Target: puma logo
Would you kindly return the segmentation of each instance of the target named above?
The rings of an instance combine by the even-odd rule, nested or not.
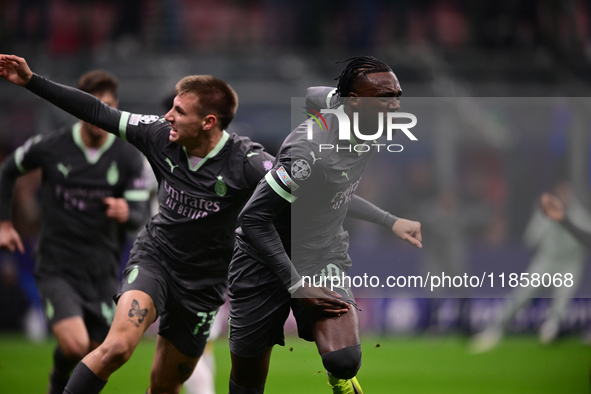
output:
[[[166,158],[165,161],[169,164],[171,173],[173,173],[174,169],[179,166],[177,165],[173,165],[170,159],[168,158]]]
[[[345,176],[347,180],[349,180],[348,173],[350,170],[349,168],[346,172],[344,171],[342,172],[342,176]]]
[[[59,163],[57,164],[57,168],[64,176],[64,178],[67,178],[72,168],[71,166],[66,166],[61,163]]]
[[[310,153],[313,159],[313,163],[312,163],[314,166],[315,161],[320,160],[321,160],[321,158],[317,158],[316,159],[315,154],[313,151],[311,152]]]

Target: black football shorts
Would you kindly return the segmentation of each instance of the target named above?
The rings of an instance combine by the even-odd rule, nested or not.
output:
[[[230,349],[232,353],[240,357],[254,357],[264,353],[268,348],[276,345],[285,346],[283,327],[291,309],[297,322],[299,337],[309,341],[314,341],[312,330],[315,318],[311,312],[307,309],[285,289],[278,276],[267,266],[253,258],[236,245],[229,271],[229,293],[230,305],[228,325]],[[342,300],[356,305],[350,289],[336,288],[333,290],[342,295]],[[326,264],[339,264],[338,260]]]
[[[201,286],[199,291],[189,291],[187,287],[194,285],[180,279],[181,275],[176,274],[166,267],[162,255],[148,243],[136,243],[123,273],[121,293],[117,296],[117,300],[124,291],[139,290],[149,295],[153,301],[160,319],[159,326],[159,334],[170,341],[183,354],[190,357],[201,357],[205,346],[216,314],[219,308],[225,301],[225,293],[227,282],[225,277],[207,279],[207,286]]]
[[[90,339],[100,343],[105,339],[114,316],[115,308],[112,297],[117,293],[118,285],[118,277],[106,278],[99,283],[87,285],[95,288],[82,292],[76,289],[81,286],[75,286],[63,277],[52,275],[36,274],[36,281],[44,310],[48,325],[52,326],[61,320],[75,316],[81,316],[89,334]]]

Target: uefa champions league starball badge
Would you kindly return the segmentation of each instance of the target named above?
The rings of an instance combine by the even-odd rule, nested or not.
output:
[[[226,195],[227,191],[227,186],[225,182],[224,183],[223,178],[222,176],[218,176],[217,179],[218,179],[215,184],[215,191],[218,195],[222,197]]]
[[[297,159],[293,164],[291,169],[291,173],[293,177],[297,180],[303,181],[309,177],[311,173],[311,168],[309,164],[306,160],[302,159]]]

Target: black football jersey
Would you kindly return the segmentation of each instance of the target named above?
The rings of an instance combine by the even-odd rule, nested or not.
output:
[[[158,212],[147,225],[147,232],[167,258],[167,263],[173,266],[175,271],[185,273],[209,271],[221,271],[225,273],[232,254],[237,216],[259,181],[272,166],[274,158],[266,152],[260,144],[252,142],[249,138],[223,132],[223,136],[216,147],[194,167],[191,163],[190,158],[184,147],[169,140],[170,124],[163,117],[132,114],[122,112],[122,118],[127,118],[125,131],[120,135],[141,150],[147,157],[159,182],[158,196],[159,208]]]
[[[285,209],[278,213],[274,220],[274,225],[290,256],[292,263],[300,275],[311,273],[327,262],[323,259],[331,254],[346,254],[349,246],[348,233],[342,228],[349,204],[353,198],[366,165],[372,155],[372,151],[359,153],[353,149],[357,142],[338,140],[338,122],[334,115],[325,116],[330,132],[321,129],[315,125],[313,139],[307,139],[306,124],[302,124],[289,135],[282,145],[273,167],[265,176],[265,180],[275,193],[290,203],[289,209]],[[344,149],[320,150],[320,144],[339,145]],[[238,237],[244,237],[243,231],[238,231]],[[251,253],[253,248],[248,248]]]
[[[165,259],[164,263],[178,279],[188,281],[205,276],[225,277],[233,248],[233,238],[237,215],[252,193],[258,182],[272,166],[274,158],[266,152],[262,146],[245,137],[224,133],[217,146],[194,167],[184,147],[169,140],[171,125],[162,116],[133,114],[115,109],[103,104],[93,96],[72,88],[55,83],[35,74],[25,87],[75,116],[114,134],[136,146],[148,159],[157,177],[159,185],[158,197],[159,211],[149,222],[139,236],[152,242]]]
[[[92,281],[107,273],[111,276],[118,276],[122,244],[123,226],[106,217],[106,205],[102,202],[105,197],[126,198],[130,206],[130,214],[133,209],[140,209],[145,211],[149,193],[146,189],[141,155],[136,149],[111,135],[100,149],[89,150],[82,141],[79,122],[73,127],[49,134],[34,136],[7,158],[3,168],[6,174],[20,175],[37,168],[42,168],[42,186],[41,193],[42,221],[36,252],[37,272],[63,275],[81,282]],[[3,199],[0,215],[1,219],[9,219],[11,204]]]

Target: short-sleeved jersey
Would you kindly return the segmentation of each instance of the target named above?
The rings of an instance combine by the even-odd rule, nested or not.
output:
[[[41,193],[42,219],[36,254],[36,272],[44,274],[58,274],[63,277],[71,278],[80,283],[95,282],[106,275],[117,278],[119,272],[122,244],[125,229],[121,225],[106,216],[106,206],[102,200],[106,197],[126,198],[130,202],[148,201],[149,194],[145,187],[141,154],[136,149],[111,135],[100,149],[92,151],[84,145],[81,135],[81,124],[77,123],[73,127],[50,134],[34,136],[7,158],[11,161],[8,165],[22,174],[37,168],[42,168],[42,186]],[[3,212],[2,217],[9,215]]]
[[[354,141],[342,141],[338,139],[338,121],[335,115],[324,115],[329,130],[322,129],[314,123],[312,139],[308,139],[306,121],[292,131],[282,145],[273,167],[265,176],[265,180],[276,193],[291,203],[290,207],[280,212],[274,220],[274,224],[287,252],[291,249],[290,257],[300,276],[313,272],[326,263],[326,257],[332,254],[346,255],[348,248],[348,234],[343,228],[343,222],[349,205],[359,184],[364,169],[372,154],[371,149],[364,153],[359,153],[353,148],[358,143]],[[239,245],[246,247],[249,254],[258,253],[252,248],[248,247],[248,240],[240,229],[237,233],[240,241]],[[320,149],[321,146],[339,146],[339,150],[333,149]]]
[[[159,211],[146,226],[147,236],[151,237],[167,259],[166,263],[175,273],[182,273],[184,277],[201,276],[205,272],[219,272],[226,275],[233,248],[237,216],[259,181],[271,167],[274,159],[260,144],[252,142],[249,138],[223,132],[223,136],[215,148],[194,167],[184,147],[169,140],[171,125],[162,117],[131,114],[123,112],[122,119],[127,118],[125,130],[121,131],[121,137],[133,144],[146,155],[155,173],[159,183],[158,193]]]

